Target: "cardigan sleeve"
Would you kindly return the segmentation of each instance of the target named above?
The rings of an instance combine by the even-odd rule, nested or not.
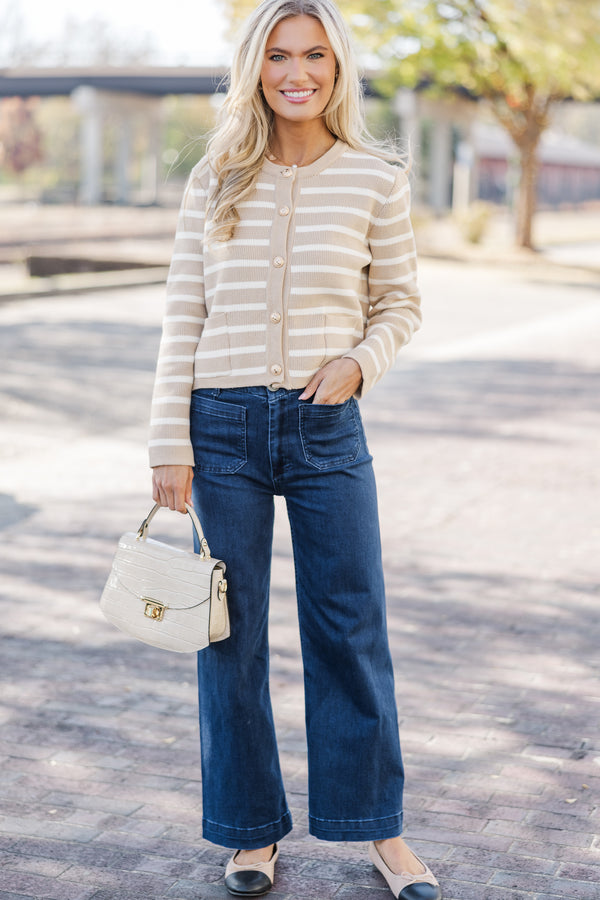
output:
[[[194,356],[206,317],[204,290],[203,239],[208,190],[208,172],[206,164],[200,163],[191,173],[185,191],[179,214],[173,253],[167,283],[167,299],[153,393],[149,445],[149,457],[151,467],[166,464],[195,465],[190,438],[189,415],[191,393],[194,380]]]
[[[368,236],[369,247],[372,257],[368,272],[369,304],[365,337],[358,345],[343,356],[355,359],[364,375],[359,394],[364,395],[392,365],[400,348],[409,341],[421,323],[420,297],[416,276],[416,249],[410,218],[410,187],[405,171],[398,169],[390,194],[374,214]]]

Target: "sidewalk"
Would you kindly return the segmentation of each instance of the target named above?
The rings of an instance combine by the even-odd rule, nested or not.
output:
[[[598,560],[599,556],[598,477],[600,304],[597,283],[556,276],[552,283],[499,268],[425,260],[421,266],[427,324],[386,379],[361,404],[378,477],[392,645],[407,778],[406,836],[414,850],[430,862],[450,900],[597,900],[600,880],[598,792],[600,785]],[[137,526],[150,507],[144,441],[164,289],[149,286],[7,304],[0,308],[0,389],[4,423],[0,435],[1,618],[3,655],[0,720],[0,900],[210,900],[227,897],[222,868],[230,852],[203,842],[193,657],[162,652],[127,640],[102,620],[97,604],[119,533]],[[273,900],[387,900],[390,895],[362,845],[319,843],[306,834],[307,784],[300,663],[290,542],[284,511],[278,503],[272,593],[272,691],[284,773],[296,828],[282,843]],[[164,512],[154,535],[184,541],[185,522]]]

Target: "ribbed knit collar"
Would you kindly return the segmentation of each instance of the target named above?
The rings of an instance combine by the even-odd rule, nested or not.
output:
[[[305,166],[298,166],[294,169],[296,177],[303,178],[313,176],[318,174],[327,168],[331,163],[337,159],[348,149],[348,145],[338,138],[335,143],[319,158],[309,165]],[[266,174],[277,175],[281,173],[292,166],[285,166],[265,158],[263,165],[263,172]]]

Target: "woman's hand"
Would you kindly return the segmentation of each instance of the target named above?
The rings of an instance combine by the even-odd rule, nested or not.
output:
[[[329,405],[346,402],[354,394],[362,382],[362,372],[359,365],[353,358],[343,357],[331,361],[316,372],[299,398],[304,401],[314,395],[313,403]]]
[[[155,502],[163,506],[183,513],[187,513],[185,503],[192,504],[192,491],[193,467],[185,465],[161,465],[153,468],[152,483],[153,491],[152,495]]]

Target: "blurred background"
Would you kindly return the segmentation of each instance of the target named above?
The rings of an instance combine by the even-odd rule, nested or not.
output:
[[[248,0],[204,0],[194,5],[172,0],[168,13],[134,1],[0,0],[0,279],[16,291],[29,277],[90,269],[94,255],[97,269],[167,265],[175,212],[187,174],[201,156],[220,101],[237,23],[256,5]],[[416,229],[421,253],[508,251],[513,248],[540,249],[557,260],[589,265],[600,257],[600,4],[581,0],[565,5],[543,0],[515,4],[506,0],[462,0],[442,4],[425,0],[387,0],[378,4],[351,0],[340,4],[353,29],[364,70],[369,129],[378,137],[392,138],[412,153]],[[60,240],[62,261],[57,260],[56,238]]]

